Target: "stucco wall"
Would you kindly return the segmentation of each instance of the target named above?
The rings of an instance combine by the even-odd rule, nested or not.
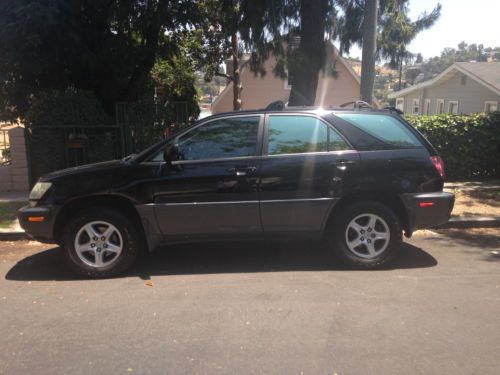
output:
[[[272,72],[275,63],[275,59],[271,57],[264,64],[267,74],[263,77],[255,76],[246,65],[241,72],[241,77],[243,88],[242,95],[243,109],[262,109],[272,102],[280,100],[286,103],[289,100],[290,90],[285,87],[285,81],[275,76]],[[315,105],[332,106],[338,106],[346,102],[353,101],[359,99],[359,93],[360,87],[358,82],[343,64],[338,60],[336,66],[337,74],[335,78],[320,72]],[[212,113],[219,113],[233,110],[233,90],[231,84],[221,95],[212,106]]]
[[[16,127],[9,130],[9,134],[11,157],[11,164],[0,166],[0,192],[9,191],[29,191],[29,186],[28,167],[26,149],[24,134],[24,128],[20,127]]]

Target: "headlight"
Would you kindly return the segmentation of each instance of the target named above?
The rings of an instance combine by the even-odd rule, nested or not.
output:
[[[43,196],[49,189],[52,185],[52,183],[48,182],[37,182],[36,184],[31,191],[29,196],[29,200],[38,200],[42,198]]]

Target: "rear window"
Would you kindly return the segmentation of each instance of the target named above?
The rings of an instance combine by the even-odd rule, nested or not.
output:
[[[336,116],[348,122],[352,125],[360,130],[371,138],[375,138],[378,142],[376,142],[378,145],[377,149],[381,149],[385,143],[387,149],[400,149],[422,147],[421,143],[415,135],[400,121],[392,116],[375,114],[341,113],[335,113]]]

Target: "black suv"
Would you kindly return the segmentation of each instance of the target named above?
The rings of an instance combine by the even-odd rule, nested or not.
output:
[[[203,119],[189,128],[137,154],[124,159],[67,169],[43,176],[31,191],[29,205],[19,211],[21,226],[37,240],[60,244],[71,267],[79,273],[92,277],[110,276],[122,272],[131,266],[141,249],[153,250],[161,245],[187,241],[205,241],[213,239],[324,237],[341,260],[355,267],[374,268],[386,264],[399,251],[403,230],[408,238],[415,229],[431,227],[448,221],[454,202],[454,195],[443,192],[444,165],[433,146],[398,114],[391,110],[299,108],[301,109],[247,111],[222,114]]]

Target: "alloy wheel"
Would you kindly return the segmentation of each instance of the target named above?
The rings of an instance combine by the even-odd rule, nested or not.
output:
[[[349,222],[345,232],[345,241],[350,251],[357,256],[366,259],[373,259],[379,256],[388,247],[390,240],[390,232],[388,224],[380,216],[369,213],[365,213],[357,216]]]
[[[115,226],[108,222],[104,221],[94,221],[86,224],[77,232],[74,243],[74,248],[77,255],[80,260],[87,265],[97,268],[101,268],[109,266],[117,261],[123,249],[123,239],[121,233]]]

